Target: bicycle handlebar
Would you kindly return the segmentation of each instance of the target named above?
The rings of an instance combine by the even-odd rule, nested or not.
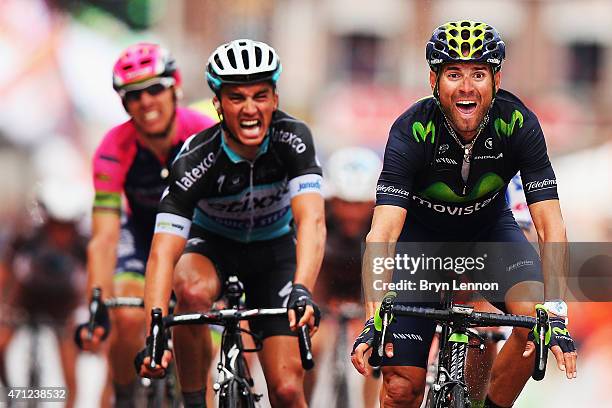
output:
[[[302,365],[305,370],[311,370],[314,366],[314,359],[313,354],[311,348],[311,342],[309,330],[308,325],[299,326],[298,340]],[[298,322],[305,313],[306,305],[304,301],[298,301],[296,311],[297,316],[296,318]]]
[[[548,315],[546,311],[542,309],[537,309],[536,335],[539,337],[539,341],[535,344],[536,350],[536,354],[533,373],[532,374],[532,378],[537,381],[539,381],[543,379],[545,375],[547,359],[547,345],[545,339],[546,332],[548,328]]]
[[[545,337],[548,326],[548,316],[545,310],[537,309],[537,317],[483,312],[477,312],[469,308],[458,306],[442,310],[431,308],[400,305],[392,304],[395,299],[394,295],[388,295],[383,298],[379,312],[382,322],[382,330],[378,332],[374,342],[374,348],[368,361],[371,366],[378,367],[381,363],[387,337],[386,330],[394,315],[425,318],[441,322],[448,323],[460,320],[465,327],[508,326],[535,329],[539,339],[536,345],[536,357],[532,377],[536,381],[542,380],[545,375],[547,356],[547,345],[545,341]]]
[[[263,316],[287,316],[287,308],[264,308],[260,309],[250,309],[246,310],[232,309],[226,309],[216,310],[200,313],[192,313],[172,315],[168,315],[158,320],[151,319],[151,334],[158,333],[158,336],[164,336],[164,329],[175,326],[182,325],[191,325],[212,324],[225,326],[227,324]],[[309,332],[307,325],[301,327],[298,336],[300,347],[300,353],[303,369],[308,370],[314,367],[314,362]],[[161,352],[157,350],[162,343],[163,337],[159,337],[156,341],[151,342],[152,346],[149,350],[149,355],[158,357],[154,364],[161,364],[161,359],[163,352],[163,346]],[[156,309],[152,310],[152,318],[153,313]]]
[[[89,314],[90,312],[89,320],[87,324],[87,339],[90,340],[92,339],[94,330],[96,325],[96,317],[98,310],[100,306],[101,298],[101,288],[96,287],[92,289],[92,295],[89,306]]]

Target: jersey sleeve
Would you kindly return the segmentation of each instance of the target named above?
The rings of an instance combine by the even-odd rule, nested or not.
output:
[[[122,203],[122,194],[124,187],[124,183],[131,159],[135,153],[135,146],[123,140],[121,131],[117,128],[110,131],[105,137],[95,152],[93,159],[93,181],[95,192],[94,207],[94,211],[105,211],[120,212]]]
[[[285,165],[287,169],[287,176],[290,193],[291,198],[306,193],[315,193],[322,194],[322,170],[316,155],[313,137],[308,127],[303,122],[290,118],[286,118],[283,122],[288,123],[287,130],[275,132],[273,139],[278,143],[279,147],[283,153]]]
[[[169,178],[169,184],[162,196],[156,219],[155,233],[163,232],[181,236],[187,239],[190,229],[192,216],[197,203],[201,197],[207,173],[216,159],[215,152],[210,149],[207,134],[203,132],[195,135],[186,140],[181,151],[173,163]]]
[[[541,201],[554,199],[558,199],[557,188],[557,181],[547,153],[547,149],[543,132],[539,123],[533,114],[530,114],[530,122],[521,138],[516,139],[514,148],[521,176],[527,204],[531,204]]]
[[[391,128],[384,155],[382,172],[379,178],[376,190],[376,205],[393,205],[408,209],[410,201],[410,192],[413,187],[414,178],[416,174],[423,166],[425,162],[425,151],[424,146],[426,142],[410,134],[409,121],[405,117],[397,120]]]

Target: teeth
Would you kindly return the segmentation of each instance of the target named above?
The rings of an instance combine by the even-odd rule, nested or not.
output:
[[[469,101],[458,101],[457,104],[466,105],[476,104],[474,103],[476,102]]]
[[[242,121],[241,124],[243,126],[254,126],[258,124],[258,120],[251,120],[249,121]]]
[[[144,116],[145,120],[154,120],[158,118],[159,116],[159,112],[157,111],[148,111],[150,112],[146,112]]]

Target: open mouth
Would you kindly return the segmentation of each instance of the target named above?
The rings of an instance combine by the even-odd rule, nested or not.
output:
[[[477,103],[473,101],[458,101],[455,105],[458,111],[466,115],[472,114],[475,111],[477,107]]]
[[[247,130],[257,128],[261,126],[261,122],[258,120],[244,120],[240,122],[240,127],[243,129]]]
[[[144,113],[144,117],[145,121],[153,121],[159,118],[160,114],[160,112],[156,110],[155,110]]]

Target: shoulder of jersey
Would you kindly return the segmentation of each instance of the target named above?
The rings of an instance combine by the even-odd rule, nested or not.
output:
[[[301,121],[301,120],[294,117],[281,110],[277,110],[272,121],[271,126],[275,127],[275,128],[279,127],[291,129],[296,129],[302,127],[308,128],[305,122]]]
[[[98,151],[121,153],[127,150],[131,144],[135,143],[137,137],[136,133],[137,131],[130,119],[125,122],[112,128],[107,132],[97,148]]]
[[[403,123],[409,122],[408,124],[418,121],[423,122],[425,127],[428,121],[432,120],[435,114],[438,110],[436,101],[432,95],[430,95],[417,100],[405,111],[399,116],[395,122],[394,126]]]
[[[218,121],[211,117],[203,114],[195,110],[189,108],[177,107],[177,114],[181,121],[184,127],[189,130],[189,134],[192,134],[203,129],[209,128],[215,125]]]
[[[495,105],[498,111],[503,115],[512,115],[514,111],[518,111],[528,119],[535,117],[532,111],[530,111],[527,107],[517,96],[506,90],[500,89],[497,93],[495,100]]]
[[[203,148],[209,151],[211,149],[216,150],[219,148],[221,141],[221,133],[220,124],[219,124],[203,130],[188,137],[185,141],[177,157],[177,159],[182,155],[186,153],[196,151],[194,150]]]

